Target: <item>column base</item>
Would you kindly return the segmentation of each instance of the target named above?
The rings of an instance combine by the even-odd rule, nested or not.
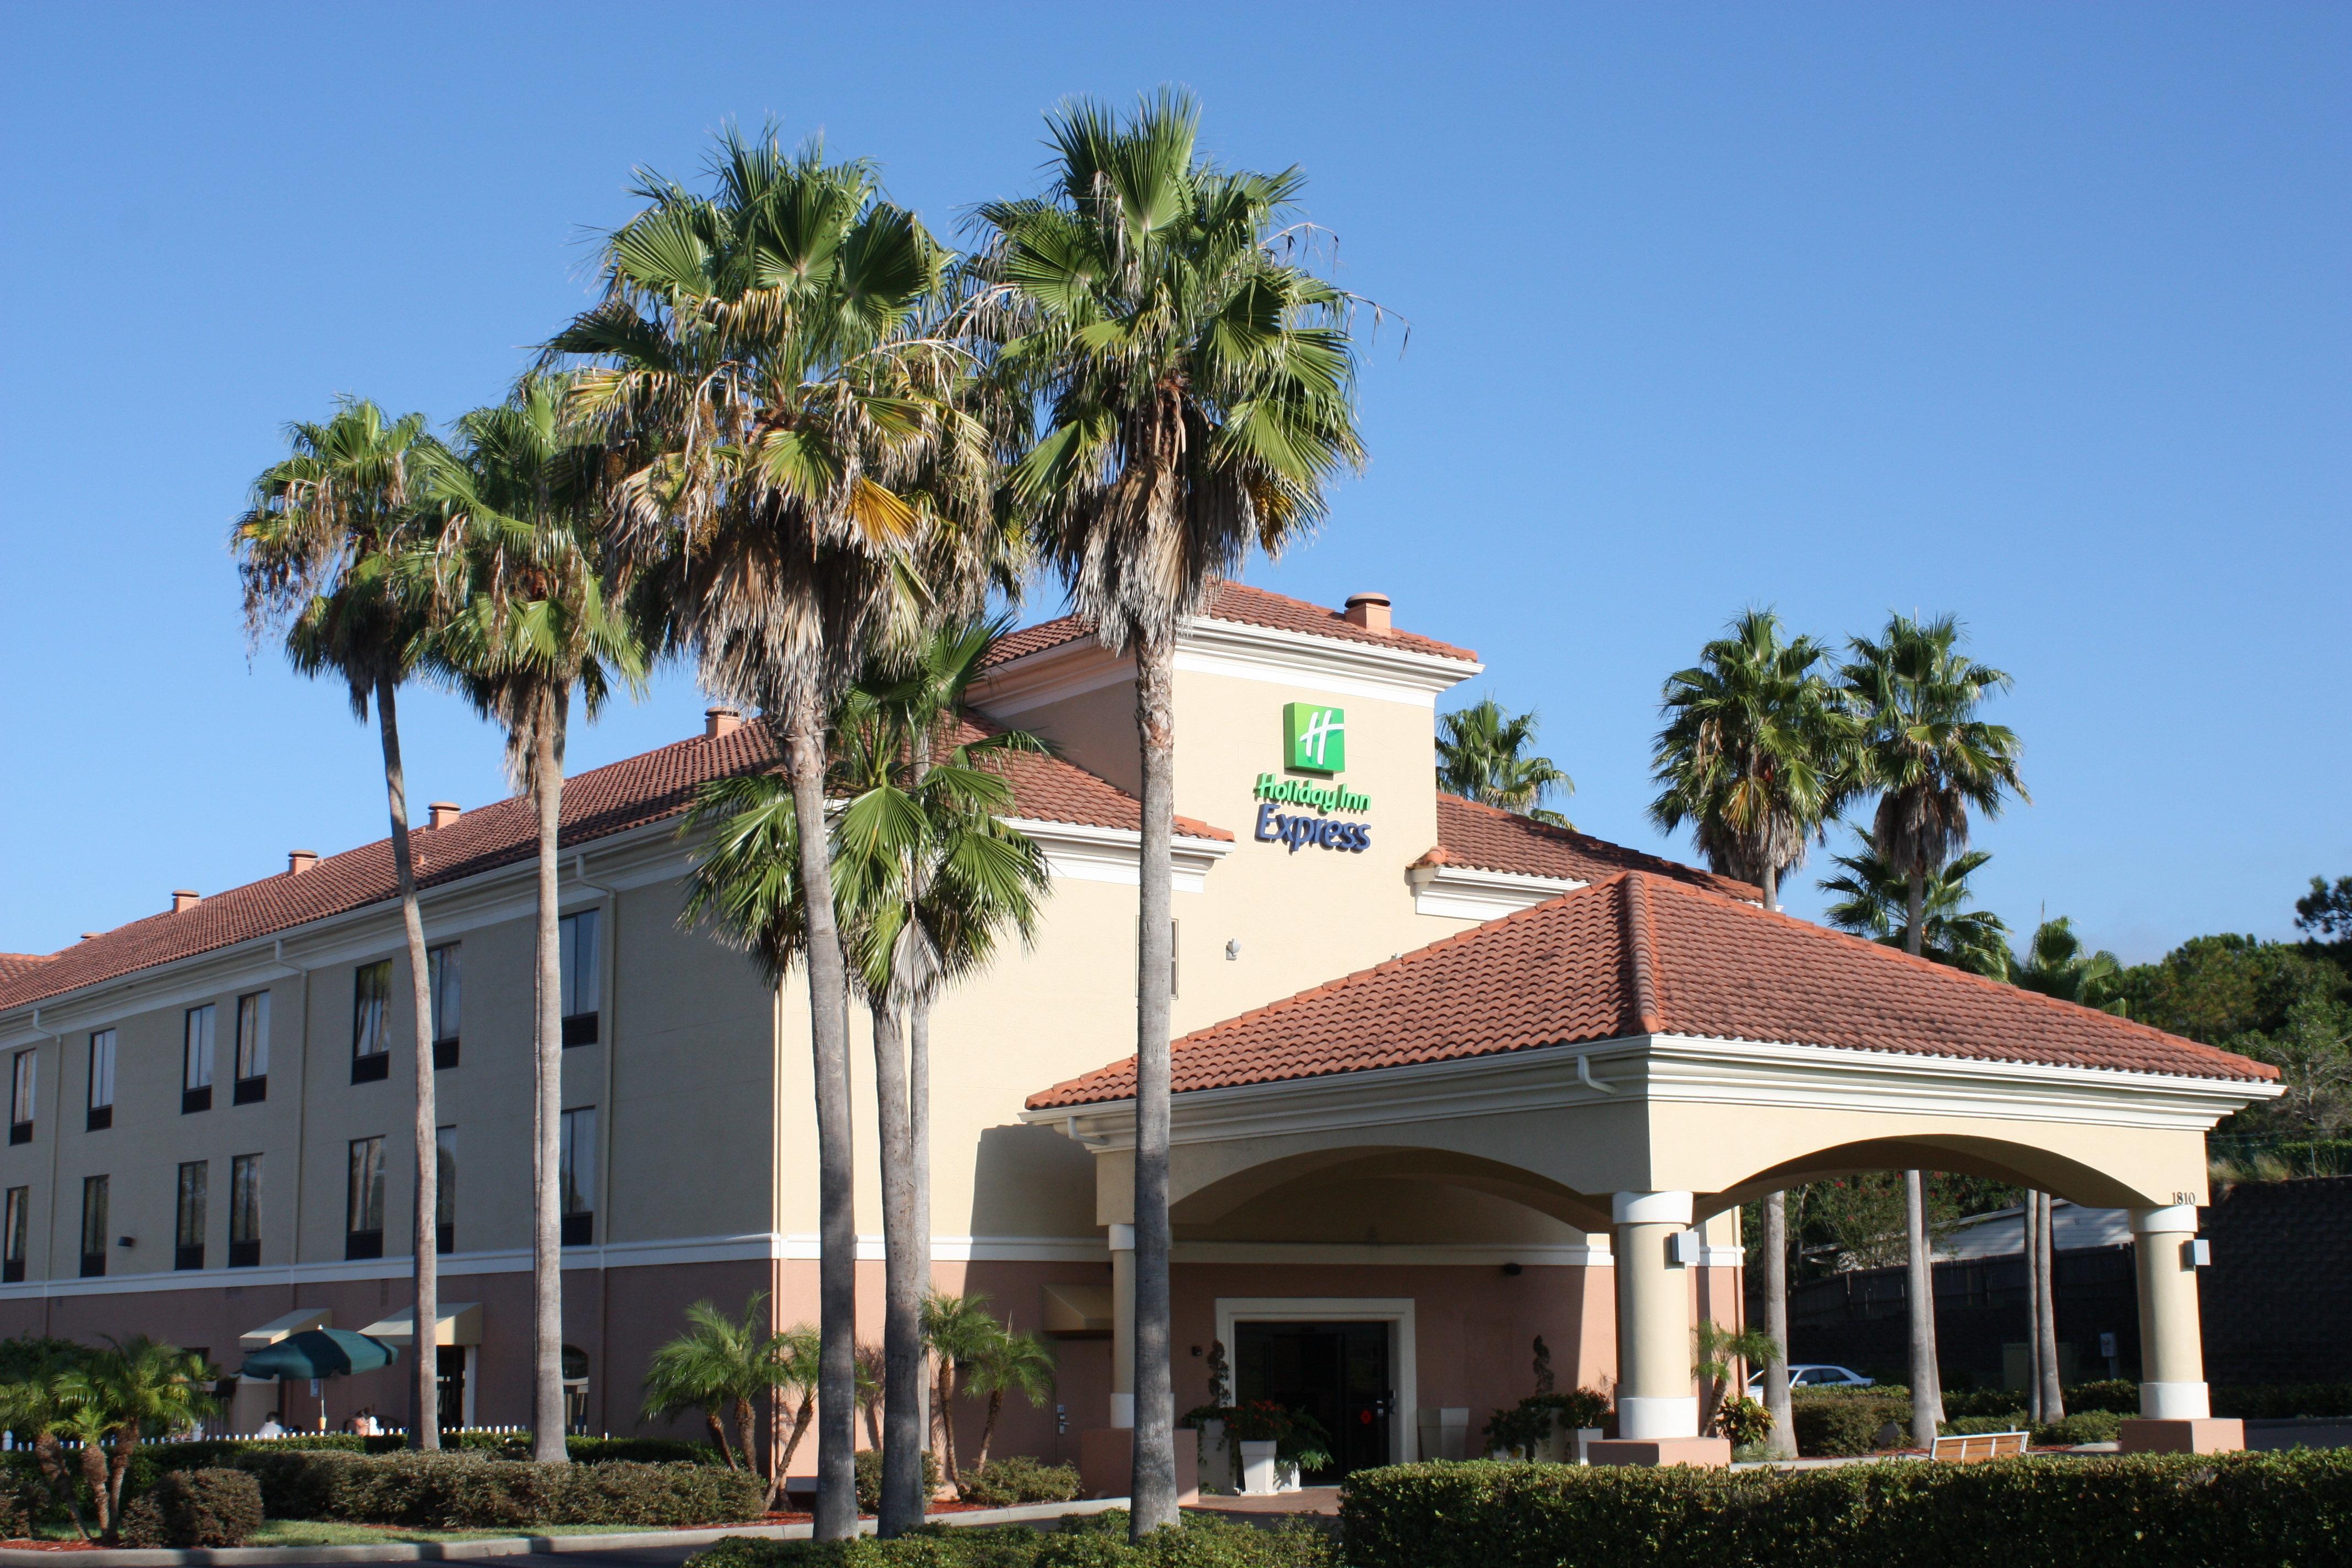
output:
[[[1079,1464],[1082,1495],[1087,1499],[1128,1497],[1132,1484],[1134,1431],[1130,1426],[1091,1429],[1080,1434]],[[1198,1471],[1198,1431],[1182,1426],[1173,1431],[1179,1505],[1194,1506],[1200,1500]]]
[[[2242,1420],[2232,1418],[2168,1418],[2130,1417],[2120,1422],[2119,1450],[2124,1453],[2154,1453],[2206,1454],[2242,1451],[2245,1447]]]
[[[1732,1461],[1731,1444],[1727,1438],[1697,1436],[1690,1437],[1600,1440],[1587,1443],[1585,1451],[1589,1464],[1647,1467],[1685,1465],[1706,1468],[1728,1468]]]
[[[1696,1437],[1700,1431],[1699,1403],[1696,1395],[1663,1396],[1643,1396],[1621,1394],[1616,1403],[1617,1427],[1622,1438],[1650,1440]]]

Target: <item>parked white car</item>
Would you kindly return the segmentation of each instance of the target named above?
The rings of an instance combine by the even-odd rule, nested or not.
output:
[[[1790,1388],[1856,1387],[1872,1386],[1874,1380],[1839,1365],[1798,1363],[1789,1367]],[[1761,1401],[1763,1394],[1763,1376],[1760,1372],[1752,1377],[1748,1388],[1748,1396]]]

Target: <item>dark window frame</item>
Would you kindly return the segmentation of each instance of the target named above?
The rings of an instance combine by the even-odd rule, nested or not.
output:
[[[181,1162],[175,1181],[174,1244],[174,1271],[204,1268],[205,1257],[205,1235],[209,1220],[209,1161]],[[190,1172],[196,1173],[192,1226]]]
[[[432,1048],[436,1070],[458,1067],[461,1058],[462,1023],[462,942],[448,942],[427,950],[428,995],[432,1011]],[[445,1035],[444,982],[446,975],[457,1026]]]
[[[601,963],[602,909],[591,906],[559,920],[559,994],[571,995],[573,1005],[561,1019],[561,1044],[566,1047],[597,1044],[600,1037],[602,966]],[[579,972],[584,968],[586,972],[583,984]],[[579,994],[583,990],[590,994],[583,999]]]
[[[11,1110],[9,1142],[12,1145],[32,1142],[37,1110],[37,1047],[26,1047],[14,1053],[11,1062]]]
[[[89,1036],[87,1070],[85,1131],[105,1131],[113,1125],[117,1040],[114,1028],[93,1031]],[[101,1060],[104,1064],[102,1082],[100,1069]]]
[[[110,1228],[110,1175],[96,1174],[84,1177],[81,1212],[80,1260],[80,1278],[99,1278],[106,1275],[108,1232]],[[92,1194],[97,1195],[98,1236],[91,1237],[93,1213]],[[97,1243],[94,1250],[91,1245],[94,1238]]]
[[[5,1189],[5,1202],[0,1202],[0,1283],[19,1283],[25,1279],[29,1228],[30,1188],[28,1184]]]

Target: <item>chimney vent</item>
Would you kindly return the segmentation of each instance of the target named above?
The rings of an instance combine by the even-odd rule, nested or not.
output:
[[[436,829],[454,824],[461,815],[461,808],[456,802],[433,802],[428,805],[429,819],[427,826]]]
[[[730,734],[742,726],[742,717],[737,709],[719,705],[706,710],[706,738],[716,739]]]
[[[299,849],[288,852],[288,874],[299,875],[310,869],[317,863],[319,857],[315,851]]]
[[[1350,624],[1379,634],[1387,635],[1391,632],[1391,600],[1385,594],[1367,592],[1350,595],[1346,602],[1345,619]]]
[[[104,934],[104,932],[93,931],[80,933],[80,940],[87,941],[95,939]]]
[[[176,889],[172,894],[173,913],[183,912],[194,907],[201,902],[202,895],[194,889]]]

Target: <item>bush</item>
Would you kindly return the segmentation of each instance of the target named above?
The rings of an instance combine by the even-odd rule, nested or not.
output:
[[[2307,1417],[2352,1417],[2352,1384],[2215,1384],[2211,1390],[2212,1410],[2217,1416],[2264,1419]]]
[[[2215,1456],[2021,1458],[1969,1465],[1874,1464],[1793,1472],[1433,1463],[1357,1473],[1346,1486],[1340,1507],[1350,1568],[1613,1568],[1635,1561],[1657,1568],[1945,1568],[1997,1554],[2005,1561],[2100,1568],[2264,1568],[2344,1562],[2352,1544],[2352,1453],[2332,1451]]]
[[[1717,1417],[1718,1431],[1737,1447],[1752,1447],[1763,1444],[1771,1431],[1772,1416],[1762,1404],[1753,1398],[1742,1397],[1723,1406]]]
[[[259,1446],[237,1456],[236,1465],[257,1479],[268,1513],[274,1517],[450,1529],[522,1529],[552,1524],[597,1524],[660,1527],[723,1523],[754,1519],[761,1515],[766,1486],[751,1473],[691,1463],[649,1465],[617,1460],[593,1464],[548,1465],[463,1453],[369,1456],[332,1451],[267,1451]]]
[[[1488,1454],[1501,1454],[1516,1449],[1530,1456],[1556,1432],[1570,1434],[1580,1428],[1602,1427],[1612,1416],[1612,1405],[1608,1396],[1592,1390],[1580,1388],[1565,1394],[1536,1394],[1524,1399],[1512,1410],[1496,1409],[1482,1429]]]
[[[1300,1522],[1272,1531],[1189,1514],[1181,1528],[1159,1531],[1139,1546],[1127,1542],[1128,1515],[1112,1510],[1067,1521],[1058,1531],[1043,1532],[1020,1526],[957,1529],[932,1525],[887,1543],[870,1537],[842,1542],[781,1542],[734,1537],[686,1559],[687,1568],[1336,1568],[1338,1557],[1331,1536]]]
[[[1051,1466],[1027,1456],[1010,1456],[989,1462],[973,1473],[961,1478],[958,1490],[962,1500],[990,1507],[1007,1507],[1032,1503],[1069,1501],[1078,1497],[1082,1483],[1077,1469],[1069,1466]]]
[[[214,1468],[170,1470],[161,1475],[152,1489],[126,1506],[120,1531],[123,1543],[131,1547],[202,1548],[237,1547],[260,1528],[264,1516],[261,1489],[252,1475],[237,1469]]]
[[[879,1510],[883,1456],[879,1449],[859,1450],[855,1457],[856,1490],[858,1508],[862,1512],[871,1514]],[[936,1494],[940,1479],[936,1458],[927,1447],[923,1452],[921,1465],[921,1485],[923,1497],[928,1500]]]
[[[1816,1395],[1809,1392],[1790,1402],[1793,1433],[1801,1456],[1820,1457],[1866,1455],[1879,1450],[1879,1433],[1890,1422],[1907,1431],[1912,1408],[1907,1395],[1898,1398],[1852,1391]]]
[[[2110,1442],[2117,1440],[2123,1416],[2112,1411],[2094,1409],[2070,1414],[2058,1422],[2033,1427],[2032,1442],[2045,1447],[2070,1447],[2083,1444]]]

